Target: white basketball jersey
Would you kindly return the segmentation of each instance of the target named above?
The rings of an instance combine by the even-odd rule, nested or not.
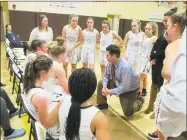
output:
[[[149,38],[145,37],[144,36],[144,40],[142,42],[141,51],[141,55],[142,55],[147,58],[148,55],[150,55],[152,49],[154,44],[152,43],[153,41],[156,37],[157,36],[153,36]]]
[[[100,45],[100,50],[102,51],[106,51],[106,48],[113,43],[113,38],[112,31],[110,31],[110,32],[105,34],[103,31],[99,34],[101,34]]]
[[[75,29],[71,28],[71,26],[70,25],[66,25],[65,27],[66,31],[66,41],[67,49],[71,49],[74,45],[75,46],[78,41],[79,34],[80,28],[81,27],[77,25]]]
[[[96,106],[90,106],[92,107],[85,108],[83,109],[82,107],[81,112],[81,119],[79,131],[80,140],[96,140],[96,138],[93,134],[91,130],[90,126],[92,122],[92,121],[96,115],[100,110],[95,107]],[[60,133],[60,140],[66,140],[65,133],[66,123],[69,112],[71,105],[71,96],[69,95],[65,95],[62,103],[59,109],[59,113],[60,127],[61,132]],[[76,138],[75,140],[77,140]]]
[[[128,47],[128,49],[140,49],[141,43],[143,39],[143,37],[145,33],[143,32],[139,32],[139,33],[135,35],[131,30],[129,33],[129,40],[127,45]]]
[[[98,32],[95,28],[93,31],[89,31],[86,29],[84,29],[83,32],[83,47],[91,48],[95,49],[96,45],[96,37],[97,39],[96,35],[97,37],[97,32]]]
[[[32,105],[31,100],[33,96],[33,95],[38,94],[46,94],[46,95],[48,99],[48,106],[49,104],[48,112],[51,112],[55,107],[57,103],[56,100],[58,100],[53,97],[51,92],[49,92],[42,88],[37,88],[39,87],[30,89],[26,97],[26,102],[29,110],[34,116],[37,121],[40,121],[38,113],[36,108]],[[51,135],[54,139],[59,139],[60,132],[59,130],[59,126],[55,126],[53,127],[47,129],[47,130]]]

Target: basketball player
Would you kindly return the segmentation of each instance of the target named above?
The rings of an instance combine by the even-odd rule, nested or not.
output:
[[[83,67],[87,68],[89,63],[89,68],[93,70],[94,70],[95,53],[96,44],[98,47],[99,43],[99,33],[94,27],[94,19],[92,17],[88,17],[87,22],[87,28],[83,30],[83,40],[81,56],[81,60],[83,63]]]
[[[101,68],[101,73],[102,77],[103,77],[105,70],[105,66],[106,68],[105,64],[107,63],[106,56],[106,49],[109,45],[114,44],[114,42],[115,38],[118,42],[118,46],[123,46],[123,41],[120,36],[116,33],[114,31],[110,30],[110,24],[107,20],[103,20],[105,21],[102,21],[102,32],[100,32],[100,44],[99,57],[99,61]]]
[[[76,68],[77,63],[80,59],[80,50],[79,46],[82,42],[82,30],[80,26],[78,24],[78,15],[73,14],[69,16],[69,24],[65,25],[63,28],[62,33],[62,37],[64,40],[64,46],[66,50],[67,54],[67,59],[65,63],[64,64],[64,68],[67,76],[68,73],[67,72],[68,63],[70,63],[72,68],[71,71],[73,72]]]

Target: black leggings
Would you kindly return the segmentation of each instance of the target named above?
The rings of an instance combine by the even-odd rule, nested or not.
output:
[[[29,50],[29,46],[27,42],[22,42],[24,50],[24,51],[25,56],[27,53],[28,48]]]

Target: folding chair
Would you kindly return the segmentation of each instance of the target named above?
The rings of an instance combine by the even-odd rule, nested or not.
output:
[[[31,135],[32,133],[34,137],[34,133],[33,126],[34,128],[34,123],[38,121],[35,120],[37,120],[31,111],[30,112],[29,106],[27,102],[27,98],[25,94],[21,94],[21,101],[22,105],[29,117],[30,119],[31,117],[31,123],[29,136],[29,140],[31,140]],[[49,138],[51,140],[55,140],[47,131],[46,129],[45,132],[46,130],[46,135],[45,136]],[[21,113],[21,112],[22,108],[21,110],[22,106],[20,109],[20,115]],[[36,136],[36,133],[35,134]]]
[[[9,40],[7,38],[5,41],[5,44],[6,56],[9,57],[8,52],[11,48],[10,48],[9,44]]]
[[[6,48],[7,56],[9,57],[8,68],[7,69],[9,70],[10,76],[10,82],[11,80],[11,76],[13,75],[12,71],[11,58],[13,60],[14,59],[14,55],[12,51],[12,50],[9,45],[5,44]]]
[[[34,121],[30,122],[32,123],[33,129],[33,134],[34,140],[46,140],[46,129],[42,126],[40,122],[36,121]]]
[[[16,102],[19,106],[20,100],[20,95],[22,91],[21,90],[21,85],[23,77],[23,73],[19,66],[20,66],[20,63],[19,62],[15,60],[11,60],[12,65],[13,77],[13,83],[12,90],[12,94],[14,94],[14,90],[17,94]]]
[[[27,102],[27,98],[25,94],[21,94],[21,105],[22,105],[20,108],[20,113],[21,115],[22,107],[23,107],[27,114],[28,114],[29,118],[31,118],[33,122],[34,121],[35,122],[37,120],[31,111],[30,112],[29,106]],[[33,131],[33,123],[31,123],[29,136],[29,140],[31,140],[31,135]]]

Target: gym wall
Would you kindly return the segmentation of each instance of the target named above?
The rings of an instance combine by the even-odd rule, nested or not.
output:
[[[53,13],[66,14],[73,14],[75,13],[79,15],[89,16],[100,17],[107,17],[107,14],[121,14],[121,18],[128,19],[132,19],[137,18],[141,20],[146,20],[144,21],[150,20],[149,17],[151,13],[151,12],[156,11],[160,12],[163,14],[168,11],[171,8],[169,7],[158,6],[158,2],[150,1],[152,2],[78,2],[78,5],[74,8],[60,7],[54,6],[56,7],[50,6],[49,5],[49,4],[54,2],[8,2],[8,4],[9,10],[13,10],[13,4],[17,5],[16,6],[16,10],[15,8],[14,11],[18,10],[19,11],[41,12]],[[181,5],[179,5],[179,9],[182,9]],[[56,2],[59,3],[63,3],[61,2]]]
[[[29,37],[32,30],[34,28],[38,25],[38,21],[39,17],[40,14],[44,14],[47,15],[49,22],[49,26],[52,27],[54,36],[54,41],[55,39],[55,37],[59,35],[62,35],[62,27],[69,23],[68,22],[69,15],[67,14],[62,14],[48,13],[44,13],[21,11],[17,11],[9,10],[10,20],[10,24],[12,25],[13,31],[16,35],[19,35],[19,39],[21,40],[25,40],[25,41],[29,40]],[[124,38],[126,33],[130,30],[131,30],[131,19],[120,19],[119,30],[118,34],[123,38]],[[101,24],[102,20],[108,19],[105,17],[93,17],[95,21],[95,27],[100,33],[101,29]],[[88,16],[79,16],[79,24],[82,28],[82,29],[86,28],[86,20]],[[144,31],[144,28],[147,21],[141,20],[142,24],[142,31]],[[157,22],[161,32],[163,28],[162,23],[158,22]]]
[[[75,8],[53,7],[49,6],[49,2],[8,2],[8,5],[10,17],[10,24],[12,24],[13,30],[17,35],[18,33],[21,40],[28,40],[30,33],[33,28],[37,26],[38,16],[42,13],[46,14],[49,20],[49,24],[52,28],[54,33],[54,40],[57,35],[61,35],[62,30],[63,26],[68,23],[68,18],[69,14],[75,13],[80,15],[79,24],[83,29],[86,27],[86,17],[90,16],[94,17],[95,21],[95,28],[99,31],[101,31],[101,21],[107,18],[107,14],[121,14],[121,17],[119,27],[119,34],[123,39],[128,30],[132,29],[130,27],[131,20],[135,18],[140,19],[142,23],[142,28],[143,32],[146,22],[150,21],[149,15],[152,10],[157,10],[164,13],[170,9],[169,7],[159,7],[157,2],[79,2],[79,5]],[[160,19],[156,22],[159,24],[159,31],[162,31],[163,27]],[[16,9],[13,10],[13,4],[16,4]]]

